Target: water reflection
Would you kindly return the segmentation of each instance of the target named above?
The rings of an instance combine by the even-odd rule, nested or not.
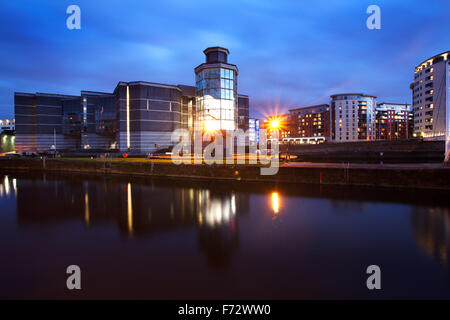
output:
[[[210,190],[198,190],[198,221],[200,226],[198,234],[198,243],[200,250],[206,254],[209,265],[216,266],[225,266],[229,265],[233,250],[237,248],[239,243],[238,230],[238,220],[236,216],[236,210],[239,206],[240,214],[248,212],[248,197],[237,197],[241,200],[239,204],[236,203],[236,196],[234,193],[226,194],[218,194],[214,193]]]
[[[133,211],[132,200],[131,187],[131,183],[128,183],[127,188],[127,206],[128,230],[131,235],[133,232]]]
[[[449,268],[450,242],[450,212],[449,208],[433,207],[431,208],[415,207],[411,219],[413,230],[417,241],[420,246],[427,254],[441,263],[445,268]]]
[[[60,297],[59,288],[48,289],[61,269],[75,260],[89,270],[93,281],[98,284],[98,291],[89,291],[89,297],[224,298],[359,298],[370,297],[360,282],[361,270],[374,260],[389,269],[386,281],[392,287],[383,290],[383,298],[398,297],[449,297],[450,291],[445,278],[449,273],[450,206],[448,193],[406,190],[352,188],[329,186],[198,182],[142,178],[20,173],[0,174],[0,197],[1,213],[2,257],[9,263],[1,265],[0,282],[4,293],[15,289],[16,296],[46,296],[39,288]],[[110,285],[113,277],[119,278],[121,293],[116,296]],[[412,291],[409,282],[414,278],[420,280]],[[439,261],[446,270],[436,273],[442,268],[434,261]],[[31,265],[40,273],[28,272]],[[121,276],[117,277],[116,270],[120,270]]]
[[[85,222],[88,227],[89,225],[90,220],[89,205],[89,197],[87,191],[85,194]]]
[[[225,266],[229,264],[232,253],[238,246],[238,213],[243,216],[249,212],[249,195],[237,194],[231,191],[216,191],[209,189],[154,187],[154,185],[131,183],[116,183],[67,180],[36,180],[20,179],[17,197],[17,220],[20,227],[39,226],[44,223],[57,223],[67,220],[82,220],[86,227],[102,226],[106,223],[115,222],[121,234],[127,238],[156,235],[181,228],[197,228],[199,249],[206,254],[208,263],[214,266]],[[9,195],[8,179],[5,175],[3,188]]]
[[[279,196],[277,192],[273,192],[272,195],[272,209],[274,213],[274,214],[278,214],[279,210]]]
[[[17,180],[14,178],[11,180],[8,175],[4,175],[3,179],[1,180],[2,182],[0,185],[0,198],[6,197],[6,198],[11,196],[13,191],[14,195],[17,195]],[[11,191],[12,189],[12,193]]]
[[[155,187],[154,183],[149,184],[125,183],[113,183],[95,181],[42,179],[43,180],[23,179],[18,180],[5,174],[0,180],[0,198],[15,196],[17,200],[17,220],[19,226],[25,227],[47,223],[56,223],[66,220],[74,220],[81,219],[86,227],[100,226],[106,223],[115,222],[121,234],[126,237],[155,235],[177,229],[197,227],[199,249],[206,254],[208,263],[215,266],[225,266],[229,264],[232,253],[239,245],[238,215],[246,215],[249,211],[249,194],[238,192],[199,188],[189,188]],[[450,245],[450,211],[448,207],[425,206],[414,206],[411,218],[412,228],[418,244],[429,256],[438,261],[445,267],[449,267]],[[334,199],[330,202],[334,212],[341,214],[349,212],[362,212],[366,202]],[[281,195],[279,191],[268,191],[269,208],[273,213],[273,219],[277,219],[281,206]]]

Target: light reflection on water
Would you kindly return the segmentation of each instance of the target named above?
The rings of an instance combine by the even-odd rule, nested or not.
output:
[[[0,185],[0,199],[5,198],[3,197],[7,198],[11,196],[11,191],[15,197],[17,194],[17,181],[14,177],[11,181],[8,175],[4,175],[2,181]]]
[[[274,213],[274,214],[278,214],[279,210],[279,194],[277,192],[273,192],[272,195],[272,209]]]
[[[353,189],[330,187],[269,186],[200,182],[176,182],[146,179],[69,177],[12,173],[0,175],[0,205],[13,206],[10,210],[4,210],[4,219],[9,216],[15,220],[0,220],[1,241],[0,252],[10,262],[10,266],[2,266],[0,280],[3,297],[67,297],[68,293],[55,285],[48,285],[54,280],[51,271],[72,260],[80,260],[100,284],[89,292],[89,297],[183,298],[371,298],[370,293],[360,284],[365,282],[364,266],[378,262],[386,275],[382,281],[394,283],[377,298],[450,297],[449,264],[450,236],[450,207],[445,193],[432,195],[432,201],[415,203],[409,192]],[[105,279],[115,276],[105,271],[111,263],[120,265],[122,290],[103,289]],[[24,257],[33,257],[27,262],[42,278],[41,286],[51,288],[28,288],[22,273],[28,268],[23,262]],[[418,282],[416,291],[406,287],[412,276]],[[7,244],[10,238],[17,239],[13,245]],[[149,276],[152,282],[141,281]],[[45,260],[36,254],[44,254]]]
[[[449,208],[442,208],[438,207],[426,208],[415,208],[411,217],[412,226],[418,243],[423,250],[431,257],[441,263],[447,270],[449,265],[450,243],[450,212]]]

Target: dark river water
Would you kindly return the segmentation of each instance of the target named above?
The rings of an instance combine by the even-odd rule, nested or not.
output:
[[[450,197],[448,192],[434,191],[328,186],[314,186],[180,181],[165,179],[36,174],[0,171],[0,298],[58,298],[69,299],[88,298],[199,299],[335,299],[360,298],[365,299],[450,298]],[[66,267],[77,264],[81,269],[81,290],[68,290]],[[368,265],[378,265],[381,270],[381,290],[367,290]]]

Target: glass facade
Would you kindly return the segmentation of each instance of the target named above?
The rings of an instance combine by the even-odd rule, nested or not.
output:
[[[197,125],[204,130],[233,130],[237,129],[238,108],[237,107],[237,90],[236,75],[235,71],[227,68],[218,67],[216,68],[207,68],[200,71],[196,75],[197,114]]]
[[[83,146],[85,149],[89,148],[88,140],[87,135],[87,100],[88,99],[84,98],[82,100],[82,111],[83,115],[82,122],[82,132],[83,138],[82,136],[83,142]]]
[[[257,119],[249,119],[249,144],[251,145],[255,145],[259,144],[259,120]]]

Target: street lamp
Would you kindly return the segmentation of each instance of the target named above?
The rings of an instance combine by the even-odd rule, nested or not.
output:
[[[279,129],[280,127],[280,121],[278,119],[274,119],[270,121],[270,125],[271,129]]]

